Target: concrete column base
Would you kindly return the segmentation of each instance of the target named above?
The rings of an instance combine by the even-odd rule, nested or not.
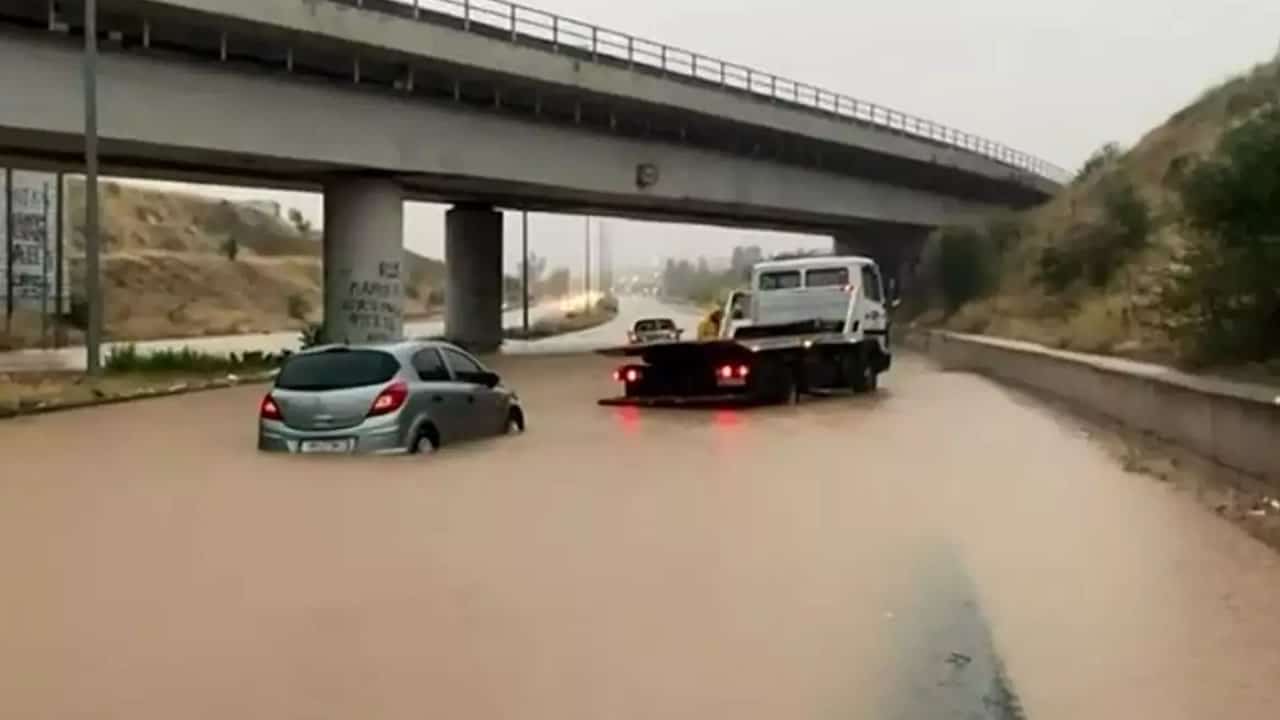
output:
[[[503,250],[503,215],[489,207],[457,206],[446,213],[446,305],[445,334],[448,339],[474,352],[490,352],[496,350],[503,341],[502,308],[504,295],[502,266]]]
[[[323,289],[324,299],[324,341],[357,344],[397,341],[403,338],[403,196],[401,188],[394,181],[366,178],[337,179],[326,185],[324,203]]]

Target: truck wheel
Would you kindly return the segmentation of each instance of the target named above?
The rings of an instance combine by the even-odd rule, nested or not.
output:
[[[798,405],[800,401],[800,386],[794,374],[788,369],[784,374],[784,378],[780,395],[780,399],[783,404],[790,406]]]
[[[876,391],[878,387],[878,374],[871,350],[864,345],[859,350],[852,361],[851,388],[855,394],[867,393]]]
[[[776,381],[771,391],[760,396],[767,402],[786,405],[795,405],[799,403],[800,395],[800,385],[794,369],[784,364],[779,364],[773,367],[770,374]]]

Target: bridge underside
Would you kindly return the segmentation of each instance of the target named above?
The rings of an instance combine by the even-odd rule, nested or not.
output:
[[[411,100],[383,90],[315,83],[287,75],[252,74],[225,67],[109,51],[101,58],[100,109],[104,169],[122,174],[318,189],[333,175],[372,174],[397,180],[414,199],[756,227],[825,231],[854,224],[935,226],[976,217],[994,206],[920,190],[674,144],[593,133],[561,126]],[[0,75],[0,94],[25,100],[0,106],[0,154],[27,163],[49,163],[73,170],[80,165],[82,116],[80,52],[71,38],[17,33],[0,36],[0,64],[23,71]]]
[[[197,63],[108,50],[100,60],[100,142],[103,171],[109,174],[324,191],[343,228],[326,239],[326,258],[344,258],[359,278],[326,272],[327,313],[350,341],[370,340],[399,325],[397,302],[382,317],[364,318],[350,308],[384,307],[351,294],[396,279],[381,276],[399,259],[400,232],[365,208],[391,208],[394,197],[452,203],[483,213],[498,207],[829,234],[843,238],[838,247],[878,258],[895,278],[928,228],[975,219],[994,207],[928,191],[677,144],[596,133],[459,107],[419,102],[379,88],[336,86],[283,74],[248,73],[226,65]],[[82,166],[81,53],[72,39],[49,34],[0,34],[0,65],[23,71],[0,74],[0,96],[24,100],[0,105],[0,161],[14,165],[76,171]],[[448,244],[450,266],[463,269],[448,282],[467,303],[467,311],[451,314],[450,332],[485,347],[500,339],[500,297],[476,296],[472,290],[500,286],[500,234],[494,238],[491,225],[460,213]],[[496,268],[498,282],[489,282],[476,268]]]

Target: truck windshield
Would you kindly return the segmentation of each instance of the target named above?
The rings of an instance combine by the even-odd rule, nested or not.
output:
[[[316,391],[342,389],[376,385],[389,381],[399,369],[399,362],[391,355],[385,352],[370,350],[334,350],[322,352],[297,355],[287,361],[281,369],[275,386],[285,390],[309,390]]]

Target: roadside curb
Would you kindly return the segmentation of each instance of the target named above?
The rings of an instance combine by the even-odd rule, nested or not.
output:
[[[1280,399],[1272,388],[1188,375],[1168,367],[1103,356],[1057,350],[1019,341],[941,331],[916,329],[905,333],[904,346],[936,360],[943,368],[980,373],[1009,384],[1039,391],[1192,451],[1219,464],[1280,487],[1280,456],[1274,452],[1275,440],[1280,437]]]
[[[114,405],[137,401],[162,398],[265,383],[274,379],[274,373],[258,373],[252,375],[227,377],[209,381],[176,383],[167,387],[147,388],[125,394],[108,395],[91,399],[66,402],[42,402],[31,404],[21,404],[17,407],[0,407],[0,421],[110,405]]]

